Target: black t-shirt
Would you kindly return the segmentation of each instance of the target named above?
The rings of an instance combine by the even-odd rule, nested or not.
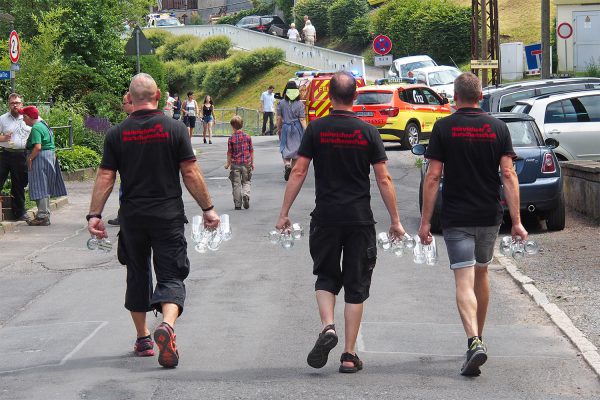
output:
[[[182,223],[185,219],[180,178],[180,161],[196,161],[186,129],[181,122],[168,117],[158,110],[141,110],[133,113],[120,124],[110,129],[105,137],[104,152],[100,168],[118,171],[121,177],[122,192],[123,192],[120,211],[124,218],[142,224],[148,222],[170,224]]]
[[[479,108],[462,108],[453,114],[437,121],[434,125],[425,157],[444,162],[443,178],[441,223],[443,227],[480,226],[491,226],[500,224],[502,219],[502,209],[500,195],[501,182],[499,174],[499,165],[501,157],[505,155],[515,157],[509,130],[504,122],[492,117]]]
[[[370,165],[387,160],[384,146],[377,129],[356,117],[354,113],[343,111],[334,111],[329,115],[311,122],[306,129],[298,154],[313,159],[316,191],[315,208],[311,214],[315,223],[322,225],[370,225],[375,223],[370,205]]]

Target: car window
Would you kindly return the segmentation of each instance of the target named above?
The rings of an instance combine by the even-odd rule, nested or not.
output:
[[[527,104],[519,104],[515,105],[511,111],[511,112],[515,113],[519,113],[528,114],[531,109],[531,106]]]
[[[553,123],[561,123],[565,122],[565,116],[561,102],[557,101],[547,105],[544,121],[544,123],[548,124]]]
[[[410,71],[424,67],[435,66],[435,63],[431,60],[427,60],[423,61],[419,61],[400,65],[400,70],[401,76],[402,76],[406,77]]]
[[[512,141],[513,147],[522,147],[539,146],[538,138],[536,135],[535,130],[533,126],[531,121],[508,121],[506,122]]]
[[[583,107],[584,106],[588,116],[588,120],[592,122],[600,122],[600,95],[596,95],[594,96],[583,96],[578,99]]]
[[[485,111],[490,112],[490,96],[488,95],[484,95],[483,98],[480,103],[480,107]]]
[[[452,69],[454,70],[446,70],[429,73],[429,86],[441,85],[445,85],[452,84],[456,78],[460,75],[460,71]]]
[[[421,73],[418,73],[416,76],[416,83],[427,85],[426,77],[425,74]],[[431,77],[431,74],[430,75]]]
[[[248,24],[250,20],[250,18],[249,17],[245,17],[243,18],[239,21],[238,22],[236,25],[241,25]]]
[[[422,92],[418,89],[409,89],[405,90],[406,101],[409,103],[414,104],[427,104],[427,101],[425,97]]]
[[[442,103],[441,102],[433,91],[429,89],[425,88],[421,89],[422,92],[425,97],[427,104],[434,105],[439,105]]]
[[[393,94],[392,92],[359,92],[353,104],[360,105],[385,104],[391,103]]]
[[[273,20],[273,18],[271,17],[262,17],[261,19],[261,23],[262,25],[266,25],[272,22]]]
[[[577,98],[569,99],[561,101],[564,113],[564,120],[563,122],[567,123],[578,122],[582,122],[586,120],[587,114],[581,104]]]
[[[273,23],[280,24],[284,24],[284,22],[280,17],[276,16],[275,15],[272,19]]]
[[[505,95],[501,97],[499,111],[504,112],[509,112],[513,108],[516,103],[516,101],[530,98],[535,95],[535,89],[529,89]]]

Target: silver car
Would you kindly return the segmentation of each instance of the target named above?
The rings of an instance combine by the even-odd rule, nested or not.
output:
[[[546,95],[518,101],[512,112],[529,114],[535,119],[545,138],[554,138],[561,143],[554,151],[559,160],[563,161],[570,160],[600,160],[600,90],[588,90],[575,92]]]

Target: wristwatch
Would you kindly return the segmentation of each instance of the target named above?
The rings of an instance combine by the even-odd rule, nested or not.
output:
[[[92,218],[96,218],[100,219],[102,218],[101,214],[87,214],[89,215],[85,215],[87,216],[85,217],[88,222]]]

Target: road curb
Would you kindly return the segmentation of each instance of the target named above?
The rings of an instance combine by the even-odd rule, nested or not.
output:
[[[600,355],[597,347],[586,338],[583,332],[576,328],[569,317],[555,304],[549,301],[546,295],[539,290],[535,285],[535,281],[522,273],[511,259],[503,255],[496,250],[495,256],[499,263],[504,266],[508,273],[535,302],[539,306],[544,310],[556,326],[564,333],[580,352],[582,356],[600,379]]]
[[[27,223],[24,221],[2,221],[0,228],[0,237],[6,233],[14,231],[20,226]],[[50,210],[54,211],[59,209],[63,207],[69,203],[67,196],[63,196],[51,200],[50,205]],[[34,212],[38,209],[32,208],[27,211],[31,219],[34,217]]]

